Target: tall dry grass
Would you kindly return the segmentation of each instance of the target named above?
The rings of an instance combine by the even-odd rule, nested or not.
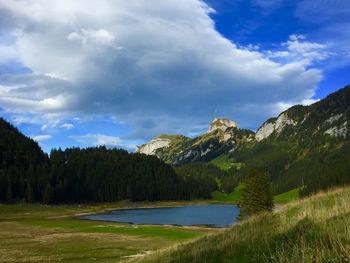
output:
[[[262,214],[240,223],[221,233],[207,236],[193,242],[151,254],[138,260],[142,262],[189,262],[193,263],[226,262],[268,262],[293,263],[350,262],[350,188],[339,188],[317,194],[309,198],[287,204],[273,214]]]

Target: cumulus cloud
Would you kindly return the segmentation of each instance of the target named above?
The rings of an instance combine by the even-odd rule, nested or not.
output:
[[[296,61],[303,62],[306,66],[310,65],[315,62],[324,60],[328,58],[332,53],[328,49],[330,44],[324,44],[307,41],[306,36],[304,35],[299,35],[295,34],[289,36],[289,41],[282,43],[282,47],[286,47],[286,49],[282,51],[266,51],[267,57],[271,59],[275,59],[277,58],[282,59],[286,62]]]
[[[272,114],[279,104],[299,102],[312,97],[322,76],[320,71],[312,68],[312,58],[306,64],[303,51],[324,48],[313,42],[311,47],[297,39],[289,39],[287,52],[300,54],[285,61],[278,61],[257,50],[239,47],[218,33],[210,16],[214,10],[200,0],[129,1],[117,0],[91,0],[88,5],[85,0],[76,0],[63,3],[58,0],[1,0],[0,9],[12,16],[11,26],[16,28],[15,46],[22,63],[34,73],[23,76],[8,76],[0,84],[0,105],[8,111],[20,113],[25,112],[44,115],[48,118],[61,118],[72,115],[91,115],[100,114],[109,115],[120,122],[131,124],[135,131],[129,137],[147,139],[163,132],[191,134],[205,127],[210,120],[217,116],[225,116],[237,120],[241,127],[254,128]]]
[[[104,29],[95,30],[89,29],[81,29],[80,32],[73,32],[69,34],[67,38],[68,40],[77,41],[81,43],[83,47],[84,48],[88,48],[89,46],[93,48],[97,46],[109,46],[114,47],[114,42],[115,38],[113,34],[108,31]],[[119,47],[120,50],[123,47]]]
[[[32,139],[38,142],[46,141],[52,138],[52,136],[50,135],[40,135],[36,136],[32,136]]]

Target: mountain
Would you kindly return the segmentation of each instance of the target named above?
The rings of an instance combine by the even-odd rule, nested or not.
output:
[[[258,142],[268,138],[272,138],[276,140],[289,136],[300,138],[306,135],[314,137],[327,136],[344,139],[348,139],[350,130],[349,128],[350,124],[349,120],[350,116],[350,86],[348,86],[330,95],[324,99],[309,106],[305,106],[297,105],[283,112],[276,118],[272,118],[266,121],[257,131],[255,137]]]
[[[231,152],[255,140],[254,137],[254,132],[244,129],[240,129],[236,123],[227,119],[220,119],[216,118],[210,125],[207,132],[200,136],[194,138],[190,138],[180,135],[161,135],[147,143],[138,147],[137,152],[151,155],[155,155],[164,161],[176,165],[193,162],[208,161],[222,154]]]
[[[296,187],[302,187],[302,193],[307,194],[336,185],[350,184],[350,85],[309,106],[297,105],[283,112],[276,118],[268,119],[258,130],[255,135],[256,142],[243,149],[239,149],[229,156],[235,162],[241,162],[245,164],[245,168],[238,172],[242,174],[248,169],[253,168],[268,170],[272,181],[275,193],[281,193]]]
[[[78,148],[58,149],[53,149],[49,156],[43,152],[37,142],[26,136],[5,120],[0,118],[0,202],[29,202],[52,203],[108,202],[128,199],[133,201],[176,200],[203,198],[210,198],[211,192],[219,189],[215,177],[224,177],[224,173],[215,167],[218,171],[215,176],[204,174],[197,176],[188,176],[189,167],[176,172],[171,165],[165,163],[155,156],[148,156],[137,153],[129,153],[125,150],[117,149],[108,149],[104,146],[82,149]]]
[[[240,179],[248,170],[253,168],[265,170],[269,172],[275,195],[298,187],[302,188],[302,193],[306,194],[335,185],[350,184],[350,85],[309,106],[296,105],[283,112],[278,116],[267,120],[260,126],[256,133],[238,127],[236,123],[225,119],[215,119],[209,127],[208,131],[204,134],[195,138],[189,138],[182,136],[161,136],[138,148],[139,152],[155,155],[167,162],[176,165],[193,162],[207,162],[219,156],[227,155],[228,160],[239,168],[234,172]],[[160,139],[167,142],[157,144]],[[144,151],[152,148],[152,151]]]

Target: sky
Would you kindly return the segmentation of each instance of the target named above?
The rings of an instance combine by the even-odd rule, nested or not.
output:
[[[88,0],[61,1],[57,0],[0,0],[0,116],[14,124],[21,132],[37,141],[47,153],[53,148],[80,147],[104,145],[132,150],[161,133],[195,136],[204,132],[214,117],[225,117],[237,122],[240,127],[255,130],[267,119],[296,104],[308,105],[349,84],[350,68],[350,0],[180,0]]]

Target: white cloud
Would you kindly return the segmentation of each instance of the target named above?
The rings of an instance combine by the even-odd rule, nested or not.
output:
[[[280,58],[278,59],[283,59],[287,62],[298,61],[303,62],[305,66],[308,66],[315,62],[327,59],[332,53],[328,50],[330,45],[331,44],[323,44],[312,42],[307,41],[306,35],[298,35],[294,34],[289,36],[289,41],[282,43],[282,47],[286,47],[288,50],[267,51],[266,56],[271,59]]]
[[[321,99],[306,99],[300,102],[302,103],[299,104],[306,106],[308,106],[319,101]]]
[[[84,48],[88,48],[90,46],[114,46],[113,42],[114,42],[115,38],[113,34],[108,31],[104,29],[95,30],[91,29],[81,29],[80,32],[71,32],[67,37],[68,40],[77,41],[81,43]]]
[[[32,136],[32,139],[38,142],[40,142],[48,140],[52,138],[52,136],[50,135],[39,135],[37,136]]]
[[[60,127],[64,128],[68,130],[69,130],[74,127],[74,125],[70,123],[65,123],[60,126]]]
[[[277,103],[276,107],[277,111],[276,110],[275,116],[276,116],[281,113],[281,112],[286,110],[291,107],[298,104],[300,105],[307,106],[312,104],[320,100],[318,99],[306,99],[301,101],[293,103],[285,103],[281,102]]]
[[[15,125],[24,124],[38,124],[38,120],[34,118],[22,116],[18,116],[13,118],[13,122]]]
[[[111,136],[102,134],[87,134],[85,135],[75,136],[71,136],[69,137],[73,139],[80,143],[87,145],[101,146],[116,147],[120,147],[130,149],[135,149],[136,147],[136,143],[130,140],[124,140],[119,137],[115,136]]]
[[[7,111],[43,114],[45,119],[51,117],[104,114],[111,116],[118,121],[130,124],[134,127],[134,138],[149,138],[161,132],[182,133],[191,134],[195,127],[202,126],[217,115],[233,118],[243,127],[255,127],[272,113],[270,105],[300,101],[311,98],[322,76],[321,71],[310,68],[311,59],[315,59],[316,42],[309,46],[299,39],[290,39],[286,48],[287,54],[298,54],[285,61],[275,61],[263,52],[249,48],[240,48],[217,32],[213,21],[209,15],[213,10],[200,0],[152,0],[148,1],[130,0],[91,0],[88,5],[84,0],[69,1],[63,4],[58,0],[25,0],[19,1],[1,0],[0,7],[12,14],[13,22],[17,28],[16,46],[21,62],[35,73],[30,77],[12,76],[2,84],[5,88],[0,89],[0,103]],[[258,112],[243,110],[252,105]],[[305,58],[302,50],[307,51],[309,58]]]

